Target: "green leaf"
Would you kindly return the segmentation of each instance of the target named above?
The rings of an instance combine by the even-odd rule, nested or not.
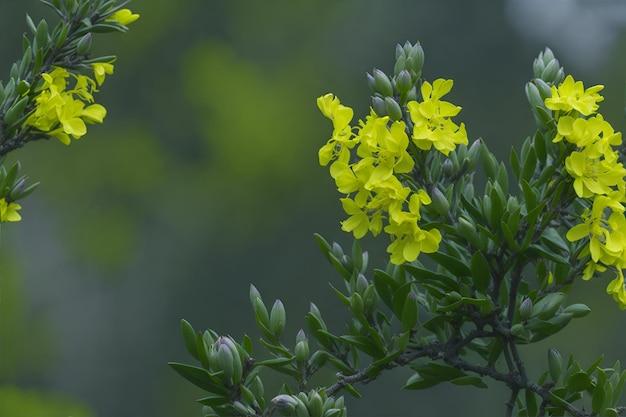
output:
[[[553,317],[557,310],[566,299],[566,295],[561,292],[557,292],[548,294],[540,300],[534,304],[532,312],[532,316],[535,317],[536,316],[543,319],[547,319]]]
[[[406,264],[402,267],[420,283],[426,283],[437,286],[447,291],[458,290],[459,285],[454,279],[447,275],[435,272],[416,266]]]
[[[194,358],[198,359],[197,342],[196,333],[191,324],[182,318],[181,323],[181,332],[184,339],[185,344],[188,351]]]
[[[464,376],[450,380],[450,382],[456,385],[469,385],[484,389],[484,388],[488,388],[486,384],[484,383],[480,377],[474,376]]]
[[[255,362],[255,366],[261,366],[268,367],[274,369],[281,367],[282,367],[291,363],[292,363],[295,358],[296,357],[279,357],[277,358],[269,359],[261,361]]]
[[[211,373],[204,369],[197,367],[174,362],[171,362],[167,364],[174,369],[179,375],[198,387],[210,392],[218,394],[225,394],[229,391],[218,383],[216,379],[221,373]]]
[[[422,377],[419,373],[416,373],[410,377],[404,385],[403,389],[415,390],[419,390],[429,388],[438,384],[442,382],[434,379],[426,379]]]
[[[538,245],[531,245],[527,250],[533,254],[541,256],[554,262],[566,265],[569,264],[569,260],[562,256],[548,250],[542,246]]]
[[[428,256],[444,268],[453,274],[457,276],[471,276],[471,272],[466,263],[459,260],[447,254],[440,252],[434,252],[426,255]]]
[[[212,395],[196,400],[201,404],[212,407],[218,406],[226,404],[230,402],[229,398],[221,395]]]
[[[474,282],[477,289],[482,292],[485,292],[488,287],[491,277],[489,264],[482,252],[478,251],[473,255],[471,262],[471,272],[474,279]]]
[[[528,417],[536,417],[538,413],[538,409],[537,400],[535,394],[530,390],[526,389],[525,392],[526,409],[527,411]]]
[[[593,388],[593,384],[590,377],[587,373],[582,371],[572,374],[567,380],[567,388],[572,392],[589,391],[590,393]]]

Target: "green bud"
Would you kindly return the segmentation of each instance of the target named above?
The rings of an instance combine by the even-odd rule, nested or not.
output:
[[[385,97],[384,101],[385,103],[385,108],[388,115],[394,120],[402,120],[403,116],[402,111],[399,104],[391,97]]]
[[[371,92],[374,93],[376,92],[375,80],[373,76],[371,74],[367,73],[366,74],[367,81],[368,87],[369,87]]]
[[[317,392],[313,392],[309,398],[308,410],[311,417],[323,417],[323,402],[321,396]]]
[[[416,77],[420,77],[422,70],[424,62],[424,52],[422,47],[420,43],[416,41],[416,44],[412,46],[409,52],[407,62],[410,62],[411,66],[410,66],[416,75]]]
[[[216,356],[217,365],[219,370],[223,371],[223,376],[224,380],[228,383],[233,383],[234,365],[234,359],[230,349],[225,345],[221,344],[221,337],[216,343]]]
[[[407,70],[402,70],[398,75],[396,79],[396,87],[399,93],[403,95],[407,93],[413,87],[413,83],[411,75]]]
[[[363,294],[368,287],[369,283],[367,279],[363,274],[359,274],[357,278],[356,285],[356,291],[362,294]]]
[[[562,372],[562,359],[561,355],[559,351],[551,347],[548,352],[548,358],[550,375],[552,379],[555,383],[558,383]]]
[[[442,167],[443,174],[449,177],[453,176],[455,172],[453,163],[450,159],[447,159],[443,162]]]
[[[375,96],[373,97],[372,98],[372,107],[374,111],[377,115],[382,117],[383,116],[387,115],[385,101],[379,97]]]
[[[531,106],[533,110],[537,107],[543,107],[544,104],[539,91],[537,87],[534,83],[528,82],[525,87],[525,91],[527,99]]]
[[[306,406],[302,400],[298,398],[297,401],[295,408],[297,417],[311,417],[308,410]]]
[[[458,220],[458,224],[457,229],[459,234],[468,240],[476,236],[476,230],[475,225],[461,216]]]
[[[298,342],[295,347],[295,353],[296,361],[299,363],[304,363],[308,360],[309,354],[309,347],[307,341],[302,341],[304,342]]]
[[[432,203],[431,207],[439,214],[443,216],[447,215],[450,209],[450,205],[447,199],[444,194],[440,191],[438,187],[434,187],[434,188],[431,192],[431,197]]]
[[[393,89],[392,84],[390,80],[385,73],[378,69],[374,69],[373,74],[376,92],[380,93],[383,97],[389,97],[393,96]]]
[[[88,55],[91,50],[93,37],[91,33],[88,33],[82,37],[79,41],[77,45],[77,50],[76,50],[78,55]]]
[[[400,55],[396,60],[394,67],[394,75],[397,75],[402,71],[406,69],[406,56],[404,55]]]
[[[532,309],[533,305],[532,300],[529,298],[525,298],[522,302],[520,306],[520,310],[519,311],[521,320],[525,321],[529,319],[532,313]]]
[[[299,401],[293,397],[289,395],[278,395],[271,400],[276,407],[281,410],[288,410],[292,412],[294,411]]]
[[[275,337],[279,338],[283,332],[285,327],[286,321],[286,315],[283,303],[277,299],[272,308],[270,315],[270,329]]]
[[[547,98],[551,97],[551,89],[549,85],[546,82],[539,78],[538,78],[533,81],[537,88],[542,99],[543,101]]]

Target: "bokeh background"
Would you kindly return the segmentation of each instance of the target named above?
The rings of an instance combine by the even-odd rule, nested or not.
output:
[[[626,5],[616,0],[521,0],[474,2],[465,0],[395,1],[355,0],[136,0],[131,6],[143,15],[128,35],[103,37],[97,44],[98,51],[119,54],[117,73],[109,79],[99,100],[110,109],[106,125],[92,128],[89,136],[67,148],[56,142],[33,144],[15,154],[32,178],[44,184],[25,204],[21,225],[2,227],[0,239],[0,417],[199,417],[198,392],[165,366],[169,360],[187,360],[179,334],[179,319],[185,317],[198,328],[210,328],[239,337],[244,333],[256,334],[248,302],[248,284],[255,282],[268,301],[281,297],[287,304],[289,334],[295,336],[310,301],[316,302],[327,317],[343,317],[341,306],[330,294],[327,282],[337,279],[311,240],[315,231],[349,246],[350,238],[339,231],[340,206],[326,171],[317,166],[316,151],[329,135],[329,126],[315,108],[315,97],[330,90],[363,114],[368,108],[364,73],[375,66],[391,71],[395,42],[421,39],[426,52],[425,77],[454,77],[453,101],[465,107],[461,115],[472,138],[483,137],[501,158],[531,130],[532,122],[522,88],[531,75],[532,58],[547,44],[552,47],[568,71],[589,82],[607,84],[604,114],[617,126],[623,127],[626,78]],[[490,391],[445,385],[423,392],[400,391],[407,374],[395,371],[365,389],[365,400],[349,400],[351,416],[463,416],[472,417],[502,414],[505,390],[490,381]],[[594,314],[577,322],[548,343],[589,362],[604,352],[608,358],[626,360],[625,317],[603,292],[605,282],[578,283],[571,300],[589,302]],[[37,0],[0,1],[0,68],[6,69],[18,55],[26,11],[34,17],[51,15]],[[522,352],[527,359],[545,365],[546,344]],[[366,241],[366,247],[381,252],[381,242]]]

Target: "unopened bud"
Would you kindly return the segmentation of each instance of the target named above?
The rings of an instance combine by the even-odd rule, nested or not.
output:
[[[519,311],[521,320],[524,321],[528,320],[530,318],[532,311],[533,304],[531,298],[527,298],[522,301],[522,302],[520,306],[520,310]]]
[[[280,300],[276,300],[274,304],[270,313],[270,329],[274,335],[277,339],[283,333],[286,323],[286,314],[285,309],[283,304]]]
[[[376,92],[380,93],[383,97],[389,97],[393,96],[393,89],[392,84],[390,80],[385,73],[378,69],[374,69],[373,74],[375,85]]]
[[[431,193],[432,205],[431,207],[439,214],[443,216],[447,215],[450,209],[450,205],[447,199],[444,194],[440,191],[438,187],[435,187]]]
[[[409,90],[413,87],[413,83],[411,75],[407,70],[402,70],[398,75],[396,79],[396,87],[399,93],[404,94],[408,93]]]
[[[372,107],[375,113],[379,116],[385,116],[387,113],[386,108],[385,101],[379,97],[375,96],[373,97],[372,98]]]
[[[402,111],[399,104],[391,97],[385,97],[385,108],[388,115],[394,120],[401,120],[402,118]]]

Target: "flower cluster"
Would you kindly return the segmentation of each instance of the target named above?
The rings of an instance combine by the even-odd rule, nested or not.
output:
[[[412,101],[407,104],[414,127],[413,132],[413,140],[417,147],[423,150],[429,150],[432,146],[446,156],[455,149],[456,145],[468,143],[467,134],[464,124],[457,125],[451,119],[461,111],[461,107],[440,99],[452,90],[453,80],[437,79],[432,84],[425,82],[421,85],[422,102]]]
[[[97,63],[92,65],[95,80],[85,75],[72,73],[62,67],[55,67],[51,72],[42,74],[42,84],[35,99],[35,107],[26,120],[24,124],[57,139],[68,146],[72,139],[79,139],[87,133],[86,124],[102,123],[106,115],[106,109],[101,105],[95,104],[93,95],[104,81],[106,74],[113,74],[113,65],[109,63]],[[73,82],[70,89],[70,78]]]
[[[622,269],[626,267],[626,219],[624,215],[626,199],[626,184],[624,180],[626,169],[620,161],[616,149],[622,142],[622,137],[601,115],[596,113],[603,98],[599,93],[604,87],[599,85],[585,89],[583,83],[568,76],[559,86],[551,87],[551,96],[545,100],[546,107],[554,112],[557,123],[556,135],[552,142],[566,141],[573,149],[564,162],[566,170],[574,180],[573,186],[578,197],[588,202],[589,206],[582,215],[582,223],[576,225],[567,232],[567,240],[574,241],[589,239],[589,245],[582,251],[581,256],[590,256],[591,260],[587,265],[583,274],[583,279],[590,279],[596,271],[602,272],[609,268],[617,270],[617,277],[607,286],[607,291],[618,303],[622,309],[626,309],[626,294]]]
[[[409,143],[406,124],[402,121],[394,121],[388,116],[379,116],[373,111],[353,129],[351,124],[354,114],[352,109],[341,104],[339,99],[330,93],[317,99],[319,110],[334,123],[332,136],[319,152],[319,161],[322,166],[330,164],[330,172],[339,192],[346,195],[341,201],[344,210],[349,217],[342,222],[342,230],[352,233],[357,240],[369,233],[375,236],[384,231],[393,239],[387,250],[390,254],[392,263],[397,264],[415,261],[421,252],[430,253],[438,251],[441,235],[437,229],[426,230],[419,226],[421,206],[431,204],[431,199],[424,189],[415,190],[403,183],[399,174],[410,174],[414,169],[414,160],[408,151]],[[451,90],[452,81],[439,79],[432,84],[425,82],[422,86],[422,102],[412,101],[407,104],[414,126],[412,139],[417,148],[428,151],[432,146],[447,156],[457,144],[468,143],[464,125],[455,125],[450,119],[459,113],[461,108],[440,99]]]

